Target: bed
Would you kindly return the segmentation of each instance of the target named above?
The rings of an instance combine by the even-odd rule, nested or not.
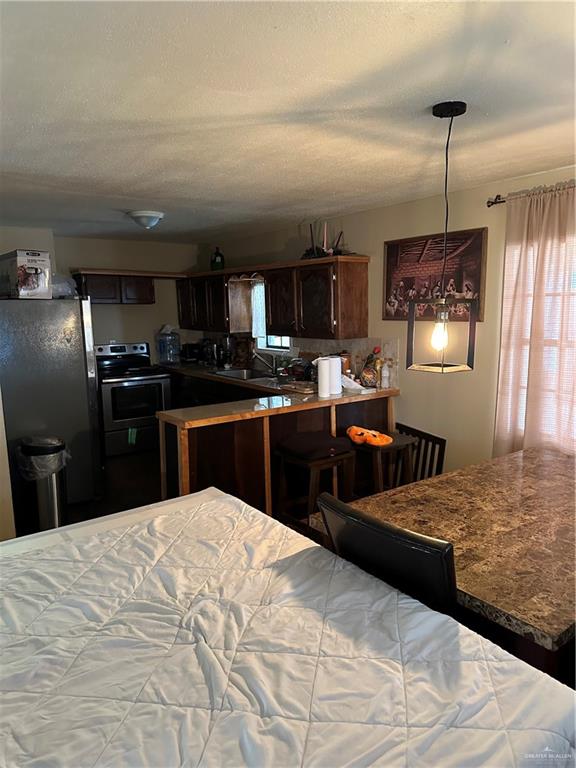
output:
[[[571,690],[513,657],[451,619],[433,611],[229,495],[210,489],[190,496],[0,545],[2,590],[0,687],[3,765],[45,768],[215,766],[301,767],[411,766],[570,766],[574,759],[574,695]]]

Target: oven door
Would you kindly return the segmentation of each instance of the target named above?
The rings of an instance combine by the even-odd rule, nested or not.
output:
[[[101,384],[103,428],[105,432],[137,427],[152,425],[156,423],[155,413],[170,407],[170,376],[156,376],[148,377],[144,376],[127,379],[104,379]]]

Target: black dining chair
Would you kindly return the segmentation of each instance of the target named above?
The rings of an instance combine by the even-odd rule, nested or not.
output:
[[[396,431],[402,435],[417,439],[412,448],[412,454],[413,464],[412,468],[413,482],[425,479],[441,474],[443,470],[446,445],[446,439],[404,424],[396,423]],[[397,475],[394,485],[396,487],[400,484],[401,474],[401,467],[397,465],[395,474]]]
[[[318,498],[318,504],[334,550],[338,555],[410,596],[443,613],[452,614],[456,611],[456,582],[453,547],[452,543],[403,529],[388,523],[377,520],[355,509],[326,493],[322,493]]]

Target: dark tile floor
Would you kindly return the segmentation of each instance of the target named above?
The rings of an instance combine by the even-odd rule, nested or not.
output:
[[[160,500],[160,480],[159,455],[157,451],[149,451],[140,453],[109,457],[105,460],[103,491],[101,498],[86,503],[71,505],[66,510],[66,524],[74,523],[154,503]]]

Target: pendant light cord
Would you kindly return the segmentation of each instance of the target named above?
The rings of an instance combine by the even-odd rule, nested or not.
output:
[[[444,186],[445,217],[443,247],[443,263],[441,279],[441,294],[444,299],[445,297],[445,276],[447,257],[447,238],[449,215],[448,186],[449,147],[454,117],[452,116],[450,119],[445,149],[445,163]]]

